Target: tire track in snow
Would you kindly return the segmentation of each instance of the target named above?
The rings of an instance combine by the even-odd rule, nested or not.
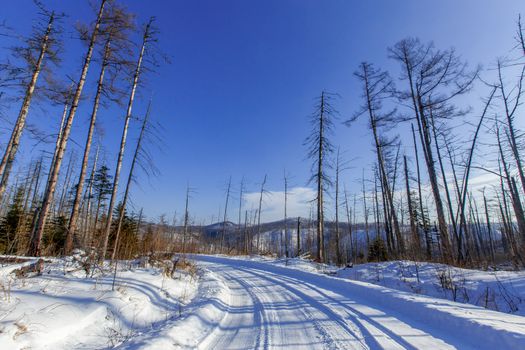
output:
[[[322,302],[316,300],[297,289],[285,284],[277,279],[269,277],[261,273],[255,272],[251,269],[238,268],[247,273],[255,275],[263,279],[270,281],[291,295],[304,301],[305,307],[299,310],[312,322],[314,327],[319,333],[328,349],[356,349],[356,347],[350,346],[348,338],[342,341],[338,339],[334,339],[334,333],[347,338],[350,336],[358,343],[352,345],[358,345],[362,349],[369,349],[368,344],[362,340],[362,336],[358,336],[359,329],[354,329],[343,320],[338,317],[334,311],[324,306]],[[331,320],[328,322],[333,323],[332,327],[325,326],[314,313],[320,313],[324,316],[325,320]],[[282,278],[291,282],[297,286],[297,280]],[[372,349],[377,348],[373,345]],[[303,280],[302,284],[306,284]]]
[[[213,267],[206,268],[228,288],[229,298],[226,307],[225,315],[215,328],[206,337],[203,341],[198,344],[197,348],[202,349],[219,349],[226,348],[224,344],[231,344],[236,338],[236,341],[245,344],[237,349],[247,348],[260,348],[261,340],[264,336],[261,329],[262,322],[261,303],[254,295],[249,293],[249,288],[242,280],[234,278],[228,273],[214,271]],[[255,343],[251,341],[254,335],[250,332],[251,337],[239,335],[241,330],[233,331],[234,327],[239,326],[235,317],[239,318],[241,314],[249,314],[250,312],[253,317],[252,323],[250,328],[257,331],[255,338]],[[247,324],[242,324],[242,331],[246,332]],[[247,301],[252,305],[247,305]],[[240,305],[233,305],[238,303]]]
[[[363,312],[358,310],[358,308],[366,308],[373,313],[382,313],[382,311],[376,310],[364,305],[359,305],[354,302],[352,306],[328,295],[327,293],[338,294],[333,291],[320,289],[320,287],[308,282],[293,277],[281,275],[255,268],[249,268],[244,270],[277,284],[287,282],[286,286],[292,293],[296,293],[301,297],[311,298],[304,293],[315,292],[320,302],[315,302],[326,306],[319,309],[329,310],[327,317],[333,317],[336,313],[342,322],[350,321],[353,325],[357,326],[359,330],[364,337],[363,343],[365,348],[376,349],[408,349],[413,350],[417,348],[405,339]],[[395,322],[397,327],[404,324],[396,319],[385,315],[383,318],[383,324],[387,321]],[[450,346],[439,339],[434,339],[440,349],[451,348]],[[414,332],[414,329],[405,324],[405,328]],[[330,307],[324,304],[335,304],[335,307]],[[417,330],[422,336],[426,333]]]
[[[269,349],[269,331],[267,326],[268,322],[265,316],[264,311],[264,307],[260,299],[252,290],[257,288],[255,286],[248,283],[239,278],[233,277],[230,273],[229,278],[245,288],[245,290],[250,296],[253,301],[255,318],[254,326],[258,327],[258,330],[256,338],[256,350],[261,349],[265,350]]]

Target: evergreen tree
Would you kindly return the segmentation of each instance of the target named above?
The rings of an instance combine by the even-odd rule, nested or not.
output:
[[[6,215],[0,221],[0,250],[6,254],[10,254],[13,253],[15,244],[16,237],[20,227],[24,224],[24,214],[23,210],[24,190],[21,186],[15,189],[15,194]]]

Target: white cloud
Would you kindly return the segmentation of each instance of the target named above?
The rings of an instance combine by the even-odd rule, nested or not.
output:
[[[304,217],[308,217],[310,212],[311,202],[315,197],[316,193],[312,188],[302,187],[294,187],[288,191],[287,206],[287,213],[288,217],[295,217],[299,216]],[[268,191],[263,198],[261,221],[266,222],[282,220],[284,216],[284,191]],[[252,209],[258,209],[260,194],[259,192],[251,192],[244,195],[244,207],[249,210]]]

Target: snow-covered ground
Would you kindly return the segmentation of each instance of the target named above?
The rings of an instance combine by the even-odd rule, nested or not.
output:
[[[173,279],[162,273],[160,268],[140,268],[130,262],[121,262],[117,271],[115,288],[112,292],[113,272],[106,266],[104,271],[96,270],[92,277],[88,276],[80,264],[71,258],[65,259],[45,259],[43,275],[18,278],[11,271],[34,262],[34,260],[12,264],[3,264],[0,270],[0,349],[98,349],[112,347],[133,338],[138,332],[153,328],[169,319],[178,317],[184,310],[184,306],[194,297],[197,287],[196,278],[187,272],[176,272]]]
[[[198,284],[190,274],[180,273],[174,279],[164,276],[159,269],[134,267],[123,263],[117,275],[117,289],[111,292],[111,273],[88,278],[78,265],[70,260],[54,259],[47,263],[43,276],[16,279],[9,271],[23,263],[0,268],[0,275],[4,290],[1,303],[0,332],[0,349],[71,349],[96,349],[110,347],[120,349],[431,349],[525,349],[525,317],[491,310],[487,308],[451,301],[450,289],[441,287],[441,282],[452,287],[458,280],[468,287],[469,303],[486,306],[472,300],[489,285],[512,290],[514,300],[523,296],[525,275],[520,272],[488,272],[457,269],[435,264],[420,264],[416,266],[413,262],[396,262],[358,265],[352,268],[342,269],[316,264],[304,259],[281,259],[195,255],[191,257],[198,267]],[[498,306],[501,298],[494,294],[493,300]],[[460,287],[456,287],[456,299],[460,292]]]
[[[246,260],[261,261],[278,266],[286,266],[293,269],[331,275],[351,280],[367,282],[398,290],[470,304],[497,311],[525,316],[525,271],[489,270],[464,269],[437,263],[406,261],[394,261],[374,263],[358,264],[351,267],[339,269],[331,265],[319,264],[307,259],[294,258],[290,259],[279,259],[256,256],[252,257],[238,257]]]
[[[520,349],[525,348],[525,318],[449,301],[396,290],[377,285],[329,276],[319,272],[335,273],[333,269],[299,260],[288,261],[289,267],[283,266],[286,262],[260,258],[209,256],[193,256],[204,271],[198,297],[188,306],[186,316],[170,321],[154,332],[145,332],[118,347],[122,349],[166,349],[172,347],[186,349],[440,349]]]
[[[490,270],[486,271],[469,269],[463,269],[435,263],[404,261],[393,261],[389,262],[360,264],[353,267],[339,270],[337,276],[354,280],[368,282],[394,289],[471,304],[493,310],[525,316],[525,271],[518,271]]]

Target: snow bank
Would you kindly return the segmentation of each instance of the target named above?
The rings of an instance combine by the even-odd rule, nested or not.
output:
[[[142,330],[154,328],[161,322],[178,316],[181,308],[194,297],[197,287],[196,279],[188,273],[178,272],[175,279],[165,276],[159,268],[140,268],[129,262],[121,264],[117,272],[115,290],[112,291],[113,271],[107,266],[90,277],[86,277],[86,273],[79,262],[69,258],[64,259],[47,259],[42,275],[23,278],[16,278],[12,271],[35,261],[34,260],[0,267],[0,288],[3,292],[0,301],[0,342],[2,349],[88,349],[114,346],[129,339]]]
[[[368,282],[394,289],[480,306],[488,309],[525,316],[525,271],[485,271],[459,268],[436,263],[404,261],[393,261],[389,262],[360,264],[352,267],[339,270],[337,276],[354,280]]]
[[[398,261],[358,264],[348,268],[338,268],[332,265],[317,263],[307,259],[295,258],[290,259],[255,256],[240,256],[233,259],[264,262],[276,266],[282,266],[303,271],[331,275],[347,279],[366,282],[402,291],[444,299],[479,306],[491,310],[525,316],[525,271],[486,270],[464,269],[442,264],[436,263],[405,261]]]

